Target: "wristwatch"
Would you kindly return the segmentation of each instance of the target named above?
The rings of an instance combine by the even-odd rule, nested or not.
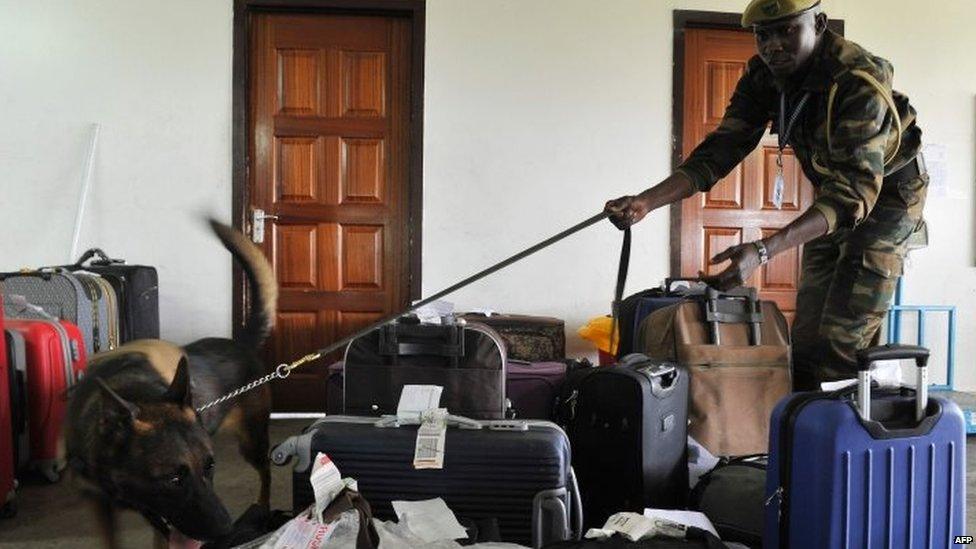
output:
[[[770,256],[767,248],[765,244],[762,240],[758,240],[751,243],[756,247],[760,260],[760,264],[766,264],[770,260]]]

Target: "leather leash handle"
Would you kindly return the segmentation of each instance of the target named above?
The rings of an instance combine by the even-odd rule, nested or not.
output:
[[[620,307],[622,303],[630,263],[632,242],[632,233],[630,228],[624,229],[623,239],[618,266],[618,270],[614,298],[612,305],[612,320],[609,352],[620,359],[620,350],[614,351],[614,346],[619,338],[617,335],[620,329]]]

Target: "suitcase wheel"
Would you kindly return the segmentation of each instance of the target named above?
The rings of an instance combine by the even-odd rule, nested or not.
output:
[[[0,519],[9,519],[15,517],[18,511],[15,499],[10,499],[0,507]]]
[[[60,468],[56,462],[49,463],[45,463],[39,466],[39,471],[44,478],[50,483],[58,483],[61,478]]]

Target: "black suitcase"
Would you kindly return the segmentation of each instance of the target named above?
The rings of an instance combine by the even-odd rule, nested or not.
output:
[[[160,337],[158,293],[158,274],[155,268],[150,266],[126,265],[124,260],[110,258],[100,249],[94,248],[85,252],[74,265],[64,266],[70,270],[83,270],[95,273],[101,276],[111,284],[117,295],[119,310],[119,323],[120,339],[122,343],[139,339],[155,339]]]
[[[296,459],[293,475],[293,507],[298,513],[315,501],[310,479],[310,463],[319,452],[327,454],[337,466],[342,476],[356,478],[361,493],[370,503],[375,517],[385,520],[395,520],[391,502],[395,500],[421,500],[441,497],[457,516],[475,520],[496,518],[503,541],[541,547],[544,543],[578,538],[582,520],[575,480],[572,472],[569,440],[557,425],[543,421],[485,421],[480,429],[449,427],[446,436],[443,469],[413,469],[417,426],[381,428],[375,426],[377,417],[328,416],[313,424],[301,435],[290,438],[272,450],[272,459],[279,466]]]
[[[687,447],[687,422],[689,377],[685,369],[677,365],[650,360],[644,355],[635,354],[627,356],[619,365],[595,368],[579,377],[576,386],[561,405],[573,451],[573,465],[579,480],[586,527],[601,527],[612,514],[623,511],[642,512],[645,507],[672,509],[684,507],[688,490]]]
[[[435,385],[443,387],[440,404],[452,414],[477,419],[504,419],[508,408],[505,390],[506,356],[504,344],[498,334],[486,326],[462,321],[447,325],[420,324],[415,318],[406,317],[394,323],[388,324],[350,342],[344,356],[343,395],[344,413],[349,415],[376,416],[395,413],[404,384]]]

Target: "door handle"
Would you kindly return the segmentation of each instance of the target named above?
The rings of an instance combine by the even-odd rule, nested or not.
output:
[[[264,210],[259,208],[257,208],[252,210],[252,241],[255,243],[263,243],[265,234],[265,219],[271,219],[276,220],[280,217],[277,215],[266,214]]]

